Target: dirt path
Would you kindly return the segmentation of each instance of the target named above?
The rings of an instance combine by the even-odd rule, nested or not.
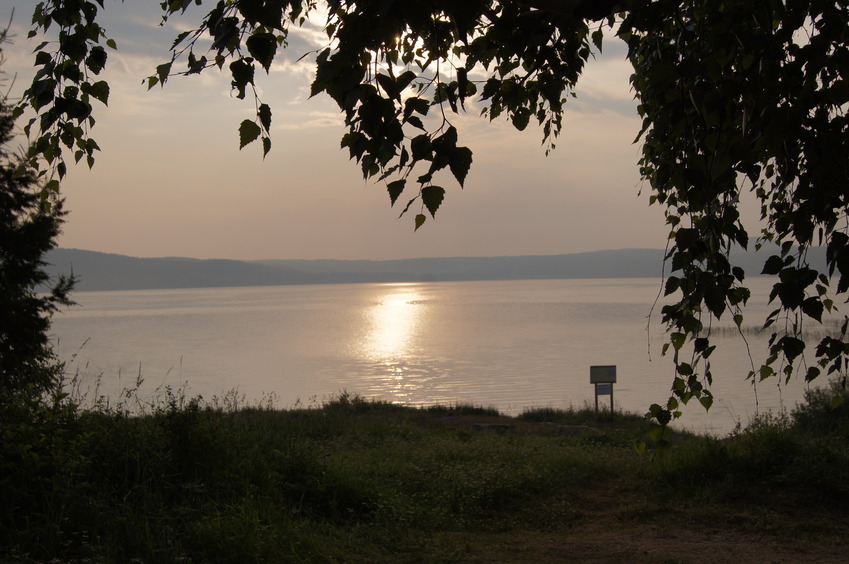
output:
[[[516,532],[468,535],[450,534],[442,540],[464,549],[455,554],[456,560],[465,562],[540,563],[556,562],[662,564],[684,563],[701,564],[776,564],[849,563],[849,525],[845,517],[832,518],[824,531],[801,531],[797,534],[780,535],[756,532],[762,528],[769,528],[770,518],[782,521],[782,529],[787,528],[788,515],[748,514],[737,511],[727,516],[692,515],[692,511],[682,510],[656,511],[651,514],[617,503],[628,496],[616,498],[617,492],[612,490],[604,494],[593,493],[587,497],[596,498],[588,507],[593,508],[567,531],[544,533],[533,532],[521,533]],[[817,515],[812,522],[828,519],[829,515]]]
[[[477,535],[472,539],[467,539],[465,554],[457,554],[457,561],[470,562],[536,563],[561,562],[606,563],[706,563],[774,564],[783,563],[842,563],[847,561],[846,546],[818,546],[806,548],[786,546],[766,537],[753,537],[719,529],[705,531],[685,528],[672,529],[644,526],[613,530],[600,530],[595,525],[576,529],[567,534],[527,534],[520,541],[515,534],[485,536]]]

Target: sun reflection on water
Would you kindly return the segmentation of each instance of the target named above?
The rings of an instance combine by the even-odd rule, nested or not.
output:
[[[384,293],[379,296],[375,304],[366,311],[366,327],[368,328],[361,345],[362,360],[373,366],[375,383],[382,393],[392,397],[392,401],[406,403],[425,383],[418,378],[412,369],[417,363],[418,352],[416,337],[421,328],[425,314],[425,308],[423,304],[425,297],[420,286],[416,284],[389,284],[382,286]]]
[[[421,310],[420,303],[423,297],[417,285],[393,285],[385,285],[386,292],[373,307],[367,311],[369,329],[364,344],[364,353],[373,361],[395,361],[409,356],[412,352],[414,336],[420,320]]]

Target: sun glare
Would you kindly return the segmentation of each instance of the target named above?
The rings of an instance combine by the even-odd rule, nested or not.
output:
[[[360,345],[360,355],[362,360],[371,367],[372,373],[368,379],[380,396],[387,397],[394,403],[409,403],[426,387],[429,379],[421,375],[418,344],[416,340],[425,322],[425,308],[421,305],[424,298],[419,284],[386,284],[380,286],[381,293],[377,295],[374,305],[367,310],[365,324],[367,328]]]
[[[373,362],[395,362],[409,355],[414,334],[419,321],[420,309],[417,304],[422,298],[417,285],[399,284],[390,284],[385,286],[386,292],[371,309],[368,314],[370,328],[365,340],[365,352]]]

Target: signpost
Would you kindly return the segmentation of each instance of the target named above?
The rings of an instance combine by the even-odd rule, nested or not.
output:
[[[610,395],[610,406],[611,420],[614,415],[613,385],[616,381],[616,365],[602,365],[600,366],[590,366],[590,383],[595,385],[595,406],[596,416],[598,416],[599,395]]]

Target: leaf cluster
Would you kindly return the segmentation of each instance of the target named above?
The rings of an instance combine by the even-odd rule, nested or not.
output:
[[[467,111],[467,106],[482,105],[480,112],[491,120],[505,115],[517,129],[525,129],[533,118],[542,126],[545,140],[551,141],[560,132],[563,102],[591,53],[586,22],[567,14],[556,17],[515,2],[408,2],[403,3],[331,1],[327,30],[330,45],[318,54],[312,95],[324,92],[337,101],[349,130],[341,144],[359,164],[364,176],[385,181],[393,206],[411,182],[416,186],[401,215],[419,202],[423,210],[415,216],[416,229],[426,221],[425,209],[433,217],[445,197],[445,189],[433,183],[438,172],[446,169],[462,187],[465,182],[474,156],[469,148],[458,144],[458,131],[452,117]]]
[[[591,54],[592,42],[601,47],[601,29],[591,35],[586,20],[573,13],[553,14],[518,2],[478,1],[461,3],[427,0],[400,2],[336,0],[327,3],[327,47],[316,52],[316,74],[311,94],[327,93],[338,103],[348,129],[341,144],[359,164],[364,177],[384,180],[393,206],[409,184],[416,187],[402,214],[418,202],[422,211],[414,217],[417,229],[425,221],[425,210],[433,217],[445,198],[445,189],[435,183],[437,173],[445,170],[463,187],[472,164],[472,150],[460,144],[453,118],[475,103],[490,120],[505,116],[517,129],[525,129],[532,120],[540,124],[550,150],[562,126],[563,103]],[[179,33],[171,47],[171,58],[146,79],[147,87],[162,86],[174,75],[195,75],[213,67],[229,71],[237,99],[252,94],[256,103],[255,118],[243,120],[238,127],[240,148],[260,139],[265,156],[271,149],[271,107],[261,101],[256,89],[256,66],[269,72],[280,48],[285,48],[289,25],[302,25],[317,6],[312,0],[220,0],[196,28]],[[33,34],[45,33],[58,23],[61,37],[73,35],[74,42],[60,41],[57,49],[37,56],[42,72],[26,95],[27,102],[43,117],[34,155],[57,167],[60,179],[65,173],[62,148],[76,143],[91,165],[97,145],[87,134],[94,122],[87,104],[91,95],[105,103],[109,95],[106,82],[88,83],[84,71],[97,74],[107,62],[100,41],[107,38],[95,21],[98,7],[90,2],[52,1],[37,6]],[[54,94],[70,82],[83,84],[79,108],[72,108]],[[162,1],[163,21],[188,9],[191,0]],[[80,128],[79,119],[90,120]]]
[[[65,150],[72,151],[75,163],[85,159],[90,168],[95,162],[94,152],[101,150],[95,140],[89,136],[89,131],[95,124],[93,113],[94,100],[107,106],[110,92],[109,83],[97,78],[106,66],[108,57],[106,47],[116,49],[117,45],[97,22],[98,11],[103,8],[103,0],[92,1],[78,0],[68,2],[53,0],[36,3],[33,14],[33,28],[29,33],[29,38],[37,37],[40,31],[57,30],[55,41],[43,41],[35,47],[35,65],[37,69],[30,87],[24,93],[21,104],[14,109],[14,118],[21,117],[28,104],[38,114],[23,127],[27,136],[35,139],[28,153],[30,167],[39,171],[42,159],[58,178],[50,181],[46,187],[58,193],[59,182],[68,171],[63,154]],[[47,171],[41,169],[40,176]]]
[[[628,44],[630,60],[635,71],[631,78],[643,120],[641,173],[652,189],[651,202],[665,206],[670,235],[667,258],[675,274],[666,281],[666,295],[678,295],[678,301],[662,308],[663,320],[669,328],[676,369],[672,397],[662,413],[677,415],[678,400],[697,399],[710,406],[710,321],[730,312],[739,328],[749,292],[744,283],[745,273],[730,260],[733,247],[748,247],[751,236],[741,220],[739,205],[748,191],[760,202],[762,226],[755,246],[777,245],[778,253],[769,257],[761,274],[778,276],[769,300],[778,304],[765,323],[773,328],[767,362],[748,377],[764,379],[780,370],[787,379],[801,367],[810,381],[825,368],[829,373],[844,370],[849,345],[844,337],[825,339],[816,350],[816,363],[805,368],[802,326],[809,320],[820,323],[824,312],[835,310],[829,287],[830,274],[838,274],[837,294],[849,290],[846,208],[846,181],[849,176],[849,124],[845,112],[849,99],[849,47],[849,11],[845,3],[736,0],[728,2],[655,2],[644,9],[631,9],[617,32]],[[815,271],[806,261],[806,250],[813,245],[828,245],[828,274]],[[685,342],[690,343],[688,360],[684,358]]]
[[[289,1],[242,0],[235,2],[220,0],[197,28],[181,32],[171,45],[171,60],[157,66],[156,73],[148,77],[146,82],[149,90],[158,84],[163,87],[173,75],[187,76],[200,73],[212,67],[223,71],[226,66],[232,78],[231,85],[237,99],[244,99],[250,89],[255,101],[255,118],[241,121],[238,129],[240,149],[260,138],[265,157],[271,149],[271,107],[260,100],[256,87],[256,68],[258,64],[268,74],[279,47],[285,47],[290,23],[303,24],[307,15],[316,5],[311,1]],[[162,3],[164,24],[175,12],[186,12],[191,0]],[[185,62],[185,70],[178,70],[180,62]],[[197,5],[203,4],[200,0],[194,0]]]

